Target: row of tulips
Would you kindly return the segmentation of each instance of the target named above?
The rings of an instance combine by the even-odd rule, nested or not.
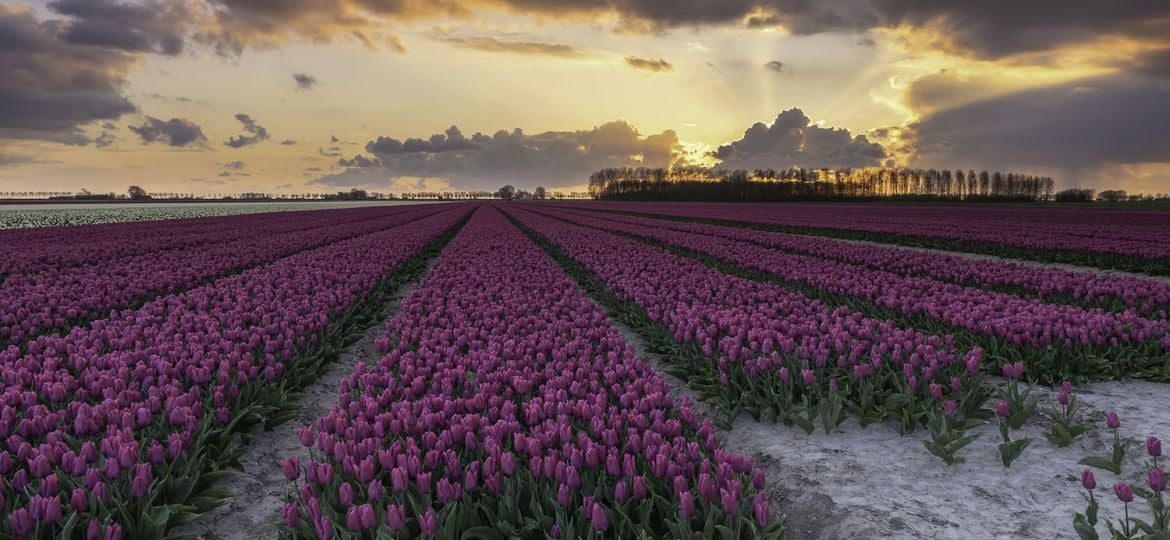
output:
[[[875,270],[892,272],[905,276],[918,276],[956,284],[1037,297],[1049,302],[1080,305],[1086,307],[1099,307],[1112,311],[1132,310],[1144,316],[1166,319],[1170,301],[1170,282],[1122,275],[1072,271],[1060,268],[1029,265],[1003,260],[975,260],[965,257],[890,246],[857,243],[822,237],[781,233],[671,219],[656,219],[605,212],[606,219],[623,222],[707,235],[752,243],[786,252],[842,262]],[[582,212],[586,210],[563,208],[557,212]]]
[[[242,445],[254,427],[286,420],[297,413],[288,408],[287,395],[316,376],[324,364],[336,356],[336,348],[380,311],[383,297],[396,282],[395,268],[422,268],[418,256],[437,250],[435,243],[467,216],[471,208],[462,204],[415,222],[304,252],[177,295],[166,296],[63,335],[44,335],[28,342],[27,351],[12,346],[0,354],[0,536],[26,537],[151,538],[215,505],[227,494],[210,489],[216,479],[228,474],[222,467],[237,466]]]
[[[114,260],[11,276],[0,286],[0,347],[9,344],[22,344],[25,340],[48,331],[63,331],[89,320],[103,318],[110,311],[139,305],[155,296],[174,293],[243,269],[268,263],[299,252],[394,227],[439,211],[442,207],[429,205],[422,207],[395,207],[381,210],[373,219],[365,211],[355,216],[330,214],[302,221],[286,213],[279,232],[261,229],[254,232],[255,236],[238,237],[237,230],[228,230],[221,236],[207,234],[204,244],[141,254]]]
[[[658,227],[654,225],[607,219],[603,216],[561,212],[559,218],[600,230],[631,235],[713,258],[719,265],[762,272],[767,278],[809,289],[809,293],[830,302],[866,309],[865,302],[879,309],[873,315],[900,317],[906,324],[933,333],[954,333],[972,338],[963,343],[982,346],[989,354],[1026,360],[1037,375],[1051,377],[1056,383],[1065,378],[1085,379],[1106,376],[1139,376],[1161,379],[1170,377],[1170,370],[1166,369],[1170,335],[1167,321],[1147,319],[1132,312],[1113,313],[1061,304],[1049,304],[1034,298],[1025,298],[919,277],[909,277],[850,264],[777,251],[744,241]]]
[[[1029,208],[967,208],[950,206],[822,205],[765,205],[677,203],[597,203],[596,208],[749,225],[777,231],[822,235],[990,254],[1022,259],[1069,263],[1162,274],[1170,273],[1170,245],[1161,240],[1170,230],[1170,225],[1159,213],[1080,209],[1064,210]]]
[[[926,416],[943,402],[952,402],[959,413],[974,417],[987,416],[981,409],[990,392],[980,384],[981,349],[958,352],[950,336],[927,335],[868,317],[843,307],[833,309],[820,302],[778,286],[728,275],[698,262],[637,241],[560,221],[515,205],[506,210],[547,245],[605,303],[675,363],[671,371],[701,392],[703,397],[734,415],[740,411],[799,425],[810,432],[817,417],[829,432],[852,414],[864,424],[887,419],[896,420],[903,431],[911,431],[927,421]]]
[[[666,383],[641,362],[605,315],[554,262],[491,206],[484,206],[451,243],[387,327],[376,348],[387,354],[373,365],[360,364],[341,384],[341,398],[332,411],[301,431],[301,441],[312,449],[312,461],[285,460],[282,467],[293,485],[283,514],[286,535],[322,538],[691,538],[782,538],[783,526],[770,516],[763,475],[748,458],[721,451],[711,421],[699,421],[686,402],[675,404]]]
[[[120,259],[125,257],[166,250],[200,246],[210,242],[220,242],[291,231],[338,222],[373,218],[385,215],[389,208],[377,208],[317,210],[265,213],[214,217],[56,227],[46,227],[0,230],[0,245],[4,246],[5,257],[0,260],[0,276],[28,273]]]

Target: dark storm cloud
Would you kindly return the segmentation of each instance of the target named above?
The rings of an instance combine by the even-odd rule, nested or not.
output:
[[[954,48],[979,57],[1001,57],[1017,53],[1044,51],[1067,44],[1084,42],[1102,35],[1121,35],[1139,39],[1164,41],[1170,30],[1170,3],[1163,0],[1129,0],[1122,2],[1103,2],[1095,0],[1058,0],[951,2],[930,0],[702,0],[456,0],[440,2],[363,0],[207,0],[215,9],[216,23],[201,35],[227,49],[278,43],[296,36],[316,42],[351,37],[372,46],[402,47],[383,31],[387,22],[472,15],[477,9],[498,8],[537,16],[596,20],[616,14],[625,28],[657,31],[665,28],[713,25],[740,25],[748,27],[783,27],[795,33],[852,32],[901,27],[932,28]],[[483,41],[478,47],[502,47]]]
[[[69,26],[60,21],[41,21],[32,10],[21,6],[0,4],[0,139],[38,139],[84,145],[90,141],[80,128],[91,122],[116,119],[137,109],[122,93],[126,74],[136,61],[136,56],[121,50],[77,45],[64,40],[64,33]]]
[[[1170,162],[1170,85],[1165,80],[1139,76],[1119,75],[1084,80],[987,99],[930,114],[911,126],[909,131],[921,160],[931,164],[949,163],[960,166],[1009,167],[1031,166],[1076,169],[1108,163]]]
[[[93,140],[94,146],[98,148],[105,148],[111,146],[118,138],[108,131],[103,131],[98,137]]]
[[[296,85],[296,90],[312,91],[319,82],[316,78],[310,75],[302,73],[294,73],[292,76]]]
[[[320,178],[318,182],[333,186],[371,185],[374,179],[387,182],[399,177],[448,178],[462,189],[495,189],[497,182],[538,183],[548,186],[583,184],[588,175],[596,169],[613,166],[636,166],[665,167],[678,162],[682,150],[676,133],[671,130],[645,137],[626,121],[614,121],[588,130],[544,132],[530,135],[520,130],[501,130],[491,135],[478,133],[466,138],[456,125],[427,139],[411,138],[404,142],[388,137],[379,137],[365,145],[370,157],[359,155],[339,162],[347,171]]]
[[[630,66],[634,68],[639,69],[656,72],[672,71],[675,67],[669,62],[660,58],[642,58],[634,56],[627,56],[624,61]]]
[[[285,146],[289,146],[297,144],[297,141],[290,139],[284,139],[286,140],[282,140],[280,144]]]
[[[199,125],[185,118],[173,118],[166,121],[150,116],[146,116],[144,125],[138,126],[127,126],[130,130],[139,136],[144,144],[151,144],[157,142],[161,142],[173,147],[187,147],[202,144],[206,139]]]
[[[369,158],[363,155],[359,154],[352,159],[340,159],[338,163],[339,166],[349,168],[371,168],[381,166],[380,160],[376,158]]]
[[[247,114],[240,113],[235,115],[235,118],[242,124],[244,131],[251,135],[238,135],[230,138],[223,145],[233,148],[240,148],[258,143],[271,137],[265,127],[259,125]]]
[[[1150,51],[1139,56],[1134,63],[1133,67],[1140,72],[1152,76],[1166,79],[1170,79],[1170,47],[1165,47]]]
[[[223,168],[238,171],[243,171],[246,167],[246,163],[240,160],[234,161],[222,164]]]
[[[379,155],[422,153],[438,153],[465,150],[470,150],[478,148],[477,143],[466,138],[457,126],[450,126],[445,133],[432,135],[429,139],[409,138],[402,142],[392,138],[379,136],[376,140],[368,142],[365,151]]]
[[[49,9],[61,15],[69,17],[69,23],[62,37],[68,43],[118,49],[134,52],[154,52],[173,56],[182,52],[191,21],[196,17],[194,4],[185,0],[156,0],[140,2],[125,2],[114,0],[54,0],[48,4]]]
[[[871,142],[863,135],[852,136],[848,130],[839,128],[823,128],[811,123],[809,118],[799,109],[793,108],[780,113],[770,126],[758,122],[744,132],[744,136],[739,140],[719,147],[714,155],[722,161],[721,167],[747,169],[762,168],[813,167],[859,167],[879,165],[886,156],[885,150],[881,145]]]
[[[523,41],[503,40],[491,37],[459,37],[443,35],[435,38],[440,41],[454,46],[487,52],[509,53],[527,55],[540,55],[564,57],[580,57],[586,54],[585,50],[570,45],[554,43]]]
[[[786,66],[783,62],[774,60],[772,61],[766,62],[763,66],[764,69],[778,74],[783,73]]]

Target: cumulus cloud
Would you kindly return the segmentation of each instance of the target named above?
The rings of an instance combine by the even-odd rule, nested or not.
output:
[[[192,121],[184,118],[174,118],[165,121],[151,116],[146,116],[144,125],[139,126],[127,126],[130,130],[139,136],[144,144],[151,144],[157,142],[164,143],[173,147],[185,147],[198,145],[206,141],[205,137],[200,126]]]
[[[528,134],[519,129],[498,131],[491,135],[477,133],[467,138],[456,125],[428,138],[409,138],[404,141],[383,136],[370,141],[365,147],[369,156],[360,155],[338,161],[343,171],[321,177],[319,183],[340,187],[382,185],[399,178],[443,178],[463,189],[495,189],[500,182],[551,186],[580,184],[593,170],[613,166],[638,166],[663,167],[681,163],[682,149],[677,135],[673,130],[644,136],[626,121],[613,121],[588,130],[547,132]]]
[[[78,45],[86,45],[132,52],[152,52],[172,56],[182,53],[192,20],[199,18],[198,6],[195,2],[184,0],[148,0],[140,2],[123,2],[116,0],[55,0],[47,4],[50,10],[70,18],[62,36],[65,42]]]
[[[256,144],[270,137],[267,129],[259,125],[247,114],[239,113],[234,116],[241,123],[244,130],[247,134],[243,134],[232,137],[223,145],[233,148],[240,148]]]
[[[310,91],[314,89],[319,82],[314,76],[302,73],[294,73],[292,76],[296,85],[296,89],[299,90]]]
[[[370,158],[360,154],[356,154],[353,159],[340,159],[338,163],[339,166],[349,168],[369,168],[380,167],[382,162],[377,158]]]
[[[990,98],[928,114],[909,127],[908,133],[920,161],[931,164],[946,163],[962,166],[997,167],[1053,167],[1068,170],[1097,166],[1106,163],[1170,162],[1170,86],[1164,80],[1134,75],[1115,75],[1082,80]]]
[[[713,155],[722,161],[721,167],[746,169],[763,168],[814,167],[859,167],[880,165],[886,156],[885,149],[879,144],[869,141],[865,135],[852,135],[848,130],[840,128],[825,128],[811,123],[809,118],[799,109],[793,108],[780,113],[772,124],[757,123],[747,129],[740,140],[720,146]]]
[[[116,143],[117,137],[108,131],[102,131],[100,135],[96,138],[93,141],[94,146],[98,148],[106,148]]]
[[[85,144],[90,141],[80,127],[95,121],[114,120],[137,109],[122,92],[127,72],[134,66],[136,56],[123,50],[79,45],[68,41],[66,34],[69,26],[59,21],[41,21],[30,8],[0,3],[0,131],[0,139],[38,139],[74,144]]]
[[[634,56],[627,56],[624,61],[633,68],[656,72],[672,71],[675,67],[669,62],[660,58],[642,58]]]
[[[442,35],[435,38],[440,41],[454,46],[487,52],[508,53],[526,55],[539,55],[563,57],[567,58],[584,56],[587,51],[567,44],[541,42],[506,40],[490,37],[461,37]]]

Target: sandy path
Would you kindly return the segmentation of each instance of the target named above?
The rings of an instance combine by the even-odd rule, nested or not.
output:
[[[374,347],[374,340],[383,336],[385,320],[399,314],[401,302],[415,288],[415,282],[399,287],[387,305],[384,318],[367,329],[359,340],[343,350],[337,362],[333,363],[327,372],[306,388],[297,403],[303,410],[301,417],[266,432],[258,429],[244,456],[240,460],[246,471],[216,483],[214,488],[228,490],[236,495],[227,504],[203,514],[195,522],[173,529],[169,534],[190,535],[207,540],[246,540],[279,538],[275,525],[281,522],[281,511],[286,491],[292,485],[284,477],[279,464],[280,459],[297,455],[304,462],[309,459],[309,451],[298,440],[298,430],[329,412],[339,399],[340,381],[351,373],[358,362],[370,362],[378,357]],[[432,260],[423,276],[430,271]]]

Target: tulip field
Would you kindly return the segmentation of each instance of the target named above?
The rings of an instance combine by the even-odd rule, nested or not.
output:
[[[480,202],[349,208],[3,230],[0,239],[0,538],[166,538],[218,511],[235,495],[220,480],[240,474],[262,431],[285,431],[302,447],[270,463],[279,507],[255,509],[268,520],[263,530],[223,531],[208,538],[581,538],[1168,538],[1170,534],[1160,437],[1170,433],[1170,282],[1167,216],[1094,210],[994,207]],[[304,391],[339,369],[322,412],[303,415]],[[337,358],[364,339],[373,339],[368,356],[342,367]],[[1008,484],[1023,495],[972,496]],[[942,507],[970,517],[924,518]],[[903,452],[905,462],[881,460],[888,452]],[[834,470],[833,459],[860,470]]]

